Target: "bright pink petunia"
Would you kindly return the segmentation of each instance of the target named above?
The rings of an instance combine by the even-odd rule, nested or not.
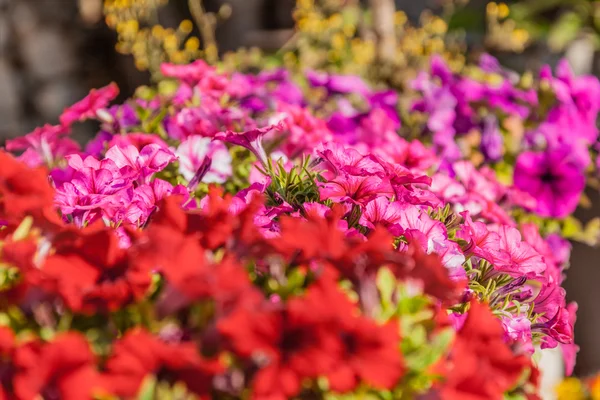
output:
[[[464,223],[456,233],[456,237],[465,241],[468,243],[465,252],[490,261],[494,258],[494,254],[498,249],[498,244],[500,240],[500,235],[497,233],[488,229],[488,227],[485,223],[478,221],[473,221],[469,213],[467,212],[460,213],[464,219]]]
[[[401,221],[402,215],[405,211],[405,207],[400,202],[390,202],[387,198],[382,196],[377,198],[366,205],[364,213],[361,216],[360,223],[372,229],[374,229],[376,225],[383,225],[395,236],[400,236],[404,230],[397,224]]]
[[[50,166],[70,154],[76,153],[80,150],[79,146],[76,142],[69,138],[63,137],[69,133],[67,128],[60,126],[45,125],[22,137],[9,140],[6,143],[6,149],[10,151],[24,151],[24,153],[17,158],[31,167],[35,167],[43,165]]]
[[[544,274],[547,268],[543,258],[531,245],[522,240],[520,232],[515,228],[508,226],[501,226],[496,230],[500,237],[498,245],[499,252],[495,253],[490,261],[494,264],[494,268],[498,271],[503,272],[515,277],[525,276],[534,279],[544,279]]]
[[[375,176],[358,176],[342,173],[332,180],[324,183],[319,183],[319,188],[321,200],[331,200],[339,202],[348,202],[361,205],[365,205],[379,196],[386,195],[391,195],[392,191],[389,181]]]
[[[119,87],[114,83],[109,84],[109,85],[99,89],[92,89],[89,94],[85,98],[64,110],[64,111],[60,117],[60,123],[64,126],[69,126],[78,121],[82,121],[91,118],[96,117],[99,111],[106,108],[112,100],[113,100],[119,95]]]
[[[109,149],[106,153],[106,159],[112,160],[119,168],[130,168],[136,176],[136,179],[143,183],[148,183],[151,177],[154,173],[162,170],[170,163],[178,159],[171,150],[163,148],[155,143],[144,146],[140,152],[135,146],[131,145],[124,147],[115,146]]]
[[[232,131],[220,132],[215,135],[214,136],[213,140],[218,140],[243,147],[251,151],[265,167],[267,164],[267,156],[264,148],[262,144],[263,137],[268,133],[274,130],[277,131],[281,131],[284,127],[281,121],[279,123],[261,128],[238,133]]]

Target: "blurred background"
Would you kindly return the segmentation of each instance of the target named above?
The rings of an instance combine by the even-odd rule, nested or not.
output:
[[[290,68],[309,67],[344,73],[360,74],[376,84],[381,81],[402,91],[419,68],[426,68],[429,54],[441,53],[457,67],[485,52],[498,57],[502,64],[519,72],[531,71],[535,74],[544,63],[554,65],[562,57],[566,57],[577,74],[600,74],[600,0],[534,0],[495,2],[480,0],[101,0],[0,0],[0,141],[27,133],[45,123],[55,123],[63,109],[81,98],[92,88],[104,86],[114,80],[121,89],[121,101],[130,96],[138,86],[161,80],[157,70],[161,60],[181,63],[200,57],[210,62],[221,59],[226,68],[248,71],[271,64]],[[566,285],[570,299],[579,303],[576,339],[581,348],[575,373],[584,376],[600,370],[600,342],[596,333],[600,328],[600,251],[576,243]],[[596,193],[587,193],[593,205],[576,216],[584,221],[600,215],[600,196]],[[76,127],[76,137],[83,142],[94,133],[94,126],[82,124]],[[371,21],[371,29],[362,25],[366,13]]]

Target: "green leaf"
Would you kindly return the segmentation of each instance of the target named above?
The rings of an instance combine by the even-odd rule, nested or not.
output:
[[[140,391],[138,395],[138,400],[154,400],[154,396],[156,388],[157,382],[155,377],[149,374],[144,380],[141,387]]]
[[[579,14],[572,12],[567,12],[560,17],[552,27],[548,35],[548,46],[554,51],[561,51],[572,41],[577,37],[584,24],[584,22]]]

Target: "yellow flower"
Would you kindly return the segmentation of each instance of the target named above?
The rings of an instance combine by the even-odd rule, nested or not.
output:
[[[557,400],[585,400],[585,390],[583,385],[581,381],[575,378],[567,378],[558,385],[556,389]]]

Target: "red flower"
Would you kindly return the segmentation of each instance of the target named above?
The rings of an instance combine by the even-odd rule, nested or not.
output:
[[[15,336],[11,329],[4,327],[0,327],[0,400],[9,399],[8,393],[12,390],[12,382],[14,371],[13,364],[12,366],[15,347]]]
[[[208,398],[211,388],[214,375],[221,372],[222,368],[219,362],[215,360],[207,360],[202,358],[195,343],[188,342],[182,343],[167,343],[153,336],[140,328],[130,331],[120,340],[114,346],[111,357],[107,361],[104,379],[111,393],[122,397],[129,398],[137,395],[144,378],[149,375],[154,375],[159,380],[171,383],[184,382],[188,390],[203,398]]]
[[[100,378],[95,368],[95,359],[85,338],[81,334],[69,332],[58,336],[50,343],[31,342],[18,347],[15,352],[13,360],[15,371],[13,382],[15,397],[20,400],[29,400],[37,398],[74,400],[89,399],[93,398],[93,393],[98,392],[101,386]]]
[[[113,229],[104,227],[99,223],[82,230],[69,229],[64,231],[54,240],[55,252],[47,257],[42,268],[44,275],[55,283],[59,293],[70,309],[76,312],[90,313],[117,310],[123,306],[143,297],[151,282],[150,271],[141,269],[139,263],[132,262],[126,250],[119,248],[119,240]]]
[[[451,359],[446,381],[441,389],[441,400],[500,400],[504,398],[504,393],[511,389],[517,382],[526,368],[530,366],[530,359],[524,355],[516,356],[503,340],[504,334],[503,329],[498,319],[494,316],[486,305],[472,301],[467,318],[456,339],[451,354]]]
[[[237,311],[218,322],[218,330],[234,352],[243,359],[252,360],[261,367],[252,379],[253,399],[285,399],[292,398],[300,392],[302,383],[305,379],[313,379],[328,373],[337,365],[342,348],[342,344],[336,332],[324,323],[319,323],[329,314],[328,307],[324,307],[322,302],[314,309],[314,302],[301,297],[289,302],[295,304],[286,310],[270,308],[266,305],[261,308],[240,307]],[[312,313],[317,317],[307,320],[306,315]]]
[[[159,211],[153,216],[150,230],[157,226],[168,228],[185,235],[195,237],[203,248],[213,250],[221,247],[228,246],[239,254],[262,238],[253,223],[253,217],[263,200],[256,197],[242,212],[237,215],[230,211],[231,199],[229,195],[224,196],[221,188],[211,187],[205,203],[201,210],[186,212],[181,207],[181,199],[177,196],[166,197],[159,205]]]
[[[361,381],[379,389],[392,389],[403,375],[404,369],[402,357],[399,346],[400,344],[399,327],[397,322],[393,321],[383,325],[379,325],[374,321],[365,317],[353,317],[339,331],[344,344],[344,351],[338,364],[327,376],[332,390],[339,392],[346,392],[354,389]]]
[[[447,305],[451,305],[456,304],[464,293],[466,286],[466,281],[463,280],[457,281],[450,279],[447,268],[441,262],[440,258],[435,254],[428,255],[418,246],[410,246],[408,253],[414,259],[414,268],[407,272],[406,277],[412,279],[416,279],[422,282],[424,292],[438,299]]]
[[[357,307],[339,287],[337,280],[338,274],[332,268],[325,268],[323,273],[316,282],[311,285],[303,297],[293,299],[287,303],[288,311],[297,316],[298,320],[307,323],[320,323],[328,329],[337,333],[342,345],[335,367],[326,374],[332,389],[338,392],[349,392],[362,382],[380,389],[392,389],[404,372],[402,356],[399,347],[400,342],[399,325],[395,320],[381,326],[369,318],[360,315]]]
[[[338,228],[338,224],[344,212],[342,207],[334,207],[329,215],[324,218],[314,214],[307,215],[308,220],[290,217],[281,217],[280,221],[281,233],[280,237],[276,238],[271,241],[272,246],[283,256],[289,259],[293,258],[300,263],[305,263],[314,259],[323,259],[328,260],[341,258],[348,250],[345,234]]]
[[[30,168],[18,161],[8,153],[0,150],[0,164],[2,167],[0,170],[0,219],[8,220],[8,222],[20,222],[25,215],[40,216],[44,208],[53,207],[54,192],[48,182],[47,172],[42,168]]]

